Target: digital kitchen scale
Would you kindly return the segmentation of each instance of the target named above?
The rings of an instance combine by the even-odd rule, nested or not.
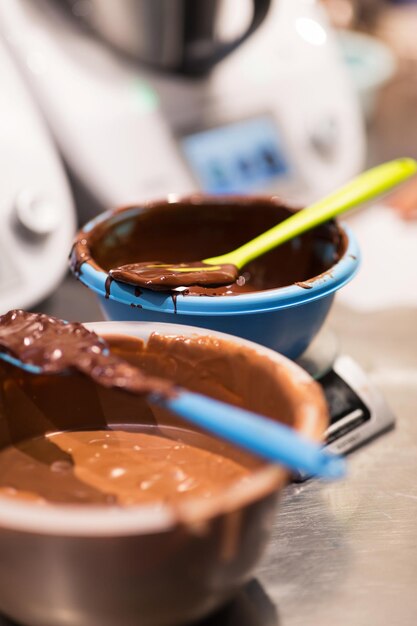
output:
[[[325,446],[334,453],[346,454],[393,427],[395,421],[395,417],[380,391],[376,388],[362,368],[350,356],[339,353],[339,348],[336,336],[331,330],[324,329],[312,343],[306,351],[297,361],[321,386],[327,401],[330,417],[330,423],[325,433]]]

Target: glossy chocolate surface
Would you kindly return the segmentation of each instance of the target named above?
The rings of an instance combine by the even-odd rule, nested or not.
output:
[[[233,283],[238,278],[239,274],[237,267],[231,264],[211,265],[201,262],[194,262],[174,264],[167,264],[163,262],[154,261],[154,262],[135,263],[120,266],[109,271],[110,277],[121,282],[158,291],[169,291],[176,288],[185,286],[216,287]]]
[[[71,255],[71,264],[76,274],[82,272],[82,265],[90,256],[95,265],[107,272],[124,265],[147,262],[151,259],[161,259],[165,262],[174,264],[194,262],[222,254],[240,246],[291,215],[293,210],[285,206],[276,198],[226,197],[221,198],[196,196],[187,200],[171,203],[162,202],[147,205],[137,213],[131,209],[118,210],[111,219],[96,226],[90,233],[80,232]],[[195,286],[187,288],[186,295],[231,296],[277,288],[297,283],[306,285],[333,266],[346,251],[346,242],[342,232],[335,222],[329,222],[282,245],[250,263],[243,269],[239,278],[235,283],[217,288]]]
[[[210,498],[230,485],[242,480],[263,463],[251,455],[188,426],[165,409],[149,403],[145,395],[135,395],[122,388],[103,386],[79,369],[68,368],[65,374],[32,374],[0,361],[0,496],[28,500],[41,504],[45,502],[121,506],[150,502],[176,503],[193,496]],[[300,391],[285,369],[254,351],[226,341],[206,336],[186,337],[153,333],[145,346],[142,340],[121,336],[106,337],[105,342],[95,334],[93,339],[108,346],[114,359],[121,359],[151,378],[155,377],[264,414],[297,427],[306,397],[317,403],[316,385],[304,385],[303,400],[299,401]],[[55,349],[64,349],[66,334],[62,344],[55,335]],[[85,347],[86,337],[81,326],[80,345]],[[46,323],[45,334],[49,342],[51,336]],[[25,325],[24,337],[30,336]]]
[[[195,435],[184,430],[165,428],[163,436],[158,427],[154,426],[138,432],[117,429],[68,431],[49,434],[23,442],[20,446],[9,446],[0,452],[0,496],[31,501],[41,504],[45,502],[81,504],[134,505],[161,502],[175,505],[191,497],[211,498],[235,482],[242,480],[251,473],[249,469],[229,458],[206,449],[210,444],[210,438],[199,434],[197,446],[187,442],[187,437],[195,440]]]

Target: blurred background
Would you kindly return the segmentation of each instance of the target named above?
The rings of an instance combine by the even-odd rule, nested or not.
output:
[[[202,191],[213,193],[275,193],[299,206],[321,196],[368,166],[399,156],[417,156],[417,1],[383,0],[9,0],[0,4],[0,63],[2,202],[0,241],[4,256],[0,269],[0,309],[33,306],[55,292],[66,273],[67,256],[76,227],[105,209],[158,197]],[[351,217],[364,250],[364,271],[343,295],[351,305],[364,308],[414,302],[417,296],[400,285],[416,280],[416,246],[417,182],[411,181],[384,204]],[[394,282],[391,290],[382,289],[387,280]]]

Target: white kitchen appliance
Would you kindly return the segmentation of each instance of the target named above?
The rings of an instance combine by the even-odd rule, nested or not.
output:
[[[362,167],[364,156],[364,136],[360,111],[332,33],[319,6],[312,0],[273,0],[261,25],[240,47],[203,76],[185,76],[178,73],[156,71],[119,51],[124,32],[131,37],[132,25],[128,19],[112,21],[108,13],[99,16],[106,26],[98,37],[97,29],[83,27],[78,16],[93,12],[99,4],[109,10],[127,2],[123,0],[79,2],[42,0],[16,0],[0,4],[0,27],[51,129],[58,146],[75,179],[92,200],[82,206],[83,218],[100,208],[130,203],[174,193],[184,194],[198,190],[210,192],[278,193],[287,199],[302,203],[320,196],[355,174]],[[241,20],[245,1],[222,3],[222,24],[233,25]],[[126,30],[109,42],[108,30],[113,25]],[[170,21],[161,36],[169,45]],[[146,24],[141,23],[141,37],[146,36]],[[128,6],[137,8],[145,4],[142,0]]]
[[[20,77],[15,63],[0,40],[0,190],[0,247],[1,251],[0,274],[0,315],[12,308],[28,308],[47,296],[59,283],[67,268],[68,251],[75,232],[75,210],[61,163],[48,131],[26,86]]]

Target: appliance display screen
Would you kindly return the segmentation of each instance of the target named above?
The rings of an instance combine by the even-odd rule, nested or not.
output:
[[[181,138],[181,144],[187,160],[203,191],[211,193],[242,193],[261,190],[278,178],[288,175],[289,169],[281,139],[274,121],[269,116],[263,116],[197,132]]]

